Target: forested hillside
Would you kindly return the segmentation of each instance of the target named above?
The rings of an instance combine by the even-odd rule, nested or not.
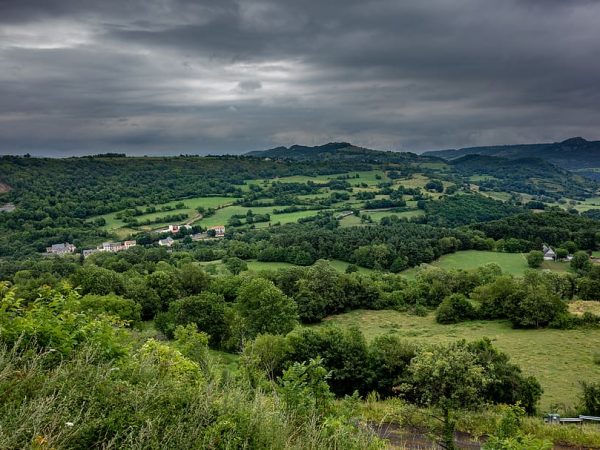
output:
[[[532,158],[540,158],[565,169],[580,169],[600,167],[600,141],[588,141],[580,137],[574,137],[561,142],[552,143],[474,147],[458,149],[431,151],[423,153],[424,156],[432,156],[450,160],[456,159],[466,155],[474,154],[507,158],[511,159]]]

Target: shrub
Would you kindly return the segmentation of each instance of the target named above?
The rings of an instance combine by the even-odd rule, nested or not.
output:
[[[600,415],[600,382],[592,383],[582,382],[581,385],[582,390],[581,395],[581,406],[583,413],[596,416]]]
[[[544,256],[542,252],[538,250],[532,250],[527,256],[527,262],[529,267],[534,268],[538,268],[542,265]]]
[[[117,295],[111,294],[102,296],[98,295],[89,294],[81,298],[77,308],[78,311],[84,311],[95,315],[102,314],[113,315],[132,324],[138,324],[141,320],[141,306],[134,301]]]
[[[438,323],[445,324],[457,323],[463,321],[477,319],[477,311],[465,296],[461,294],[452,294],[444,299],[436,311],[436,320]]]

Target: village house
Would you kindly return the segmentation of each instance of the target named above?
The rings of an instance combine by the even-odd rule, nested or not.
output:
[[[165,238],[167,239],[162,239],[158,241],[159,246],[163,246],[170,247],[174,244],[175,241],[170,237]]]
[[[61,243],[59,244],[54,244],[50,247],[46,247],[46,253],[48,254],[63,255],[75,252],[76,248],[73,244],[67,243]]]
[[[554,250],[550,247],[544,244],[543,247],[543,251],[544,255],[543,259],[548,261],[552,261],[556,260],[557,256]]]
[[[214,230],[215,234],[215,237],[224,237],[225,235],[225,226],[221,225],[217,225],[219,226],[213,226],[208,228],[207,231]]]
[[[114,253],[126,250],[137,245],[137,243],[134,239],[122,242],[106,242],[102,244],[95,249],[86,249],[82,251],[84,258],[88,257],[92,254],[99,252],[112,252]]]
[[[192,229],[192,226],[187,224],[183,225],[173,225],[173,224],[168,226],[168,228],[156,230],[153,231],[156,233],[169,233],[176,234],[180,232],[183,229],[189,230]]]
[[[99,251],[112,252],[117,252],[125,250],[137,245],[136,241],[132,240],[121,242],[106,242],[97,248]]]

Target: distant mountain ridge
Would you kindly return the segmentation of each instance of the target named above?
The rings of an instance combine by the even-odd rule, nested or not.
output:
[[[251,151],[244,155],[248,156],[277,159],[290,159],[300,161],[327,160],[339,159],[344,160],[352,160],[366,162],[421,162],[439,160],[439,157],[418,155],[414,153],[376,150],[361,147],[345,142],[332,142],[327,144],[316,146],[311,146],[295,145],[288,147],[283,146],[261,151]]]
[[[475,154],[500,157],[511,159],[532,158],[539,158],[558,166],[569,170],[593,168],[600,168],[600,141],[588,141],[581,137],[573,137],[561,142],[536,144],[526,144],[474,147],[423,152],[422,156],[438,157],[447,160],[453,160],[463,156]]]

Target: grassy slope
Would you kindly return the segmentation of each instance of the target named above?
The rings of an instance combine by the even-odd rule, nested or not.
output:
[[[504,272],[519,276],[521,275],[529,268],[526,261],[525,255],[520,253],[507,253],[484,251],[469,250],[467,251],[461,251],[443,256],[430,265],[446,269],[473,269],[489,263],[495,263],[499,265]],[[565,272],[569,270],[569,263],[565,262],[544,261],[541,268],[559,272]],[[411,268],[401,273],[410,279],[414,278],[419,268]]]
[[[427,317],[420,317],[394,311],[364,311],[360,310],[329,318],[325,323],[329,324],[334,323],[346,327],[354,325],[359,327],[369,341],[377,336],[390,333],[403,337],[429,343],[438,343],[461,339],[474,340],[486,336],[493,340],[494,345],[511,356],[512,360],[523,368],[525,373],[533,375],[540,381],[545,391],[541,402],[541,411],[547,411],[553,404],[575,405],[579,391],[579,381],[586,380],[591,381],[600,379],[600,365],[594,364],[593,357],[598,351],[598,342],[600,342],[600,330],[513,330],[507,322],[493,321],[488,322],[480,321],[469,322],[453,325],[441,325],[436,323],[432,314]]]
[[[285,262],[265,262],[253,260],[246,261],[249,270],[253,271],[287,269],[293,267],[301,267]],[[339,272],[344,272],[349,264],[347,262],[339,260],[329,260],[329,264]],[[209,265],[216,265],[218,273],[224,274],[228,273],[221,260],[215,260],[217,261],[203,262],[199,263],[204,266]],[[362,267],[359,267],[359,273],[369,274],[374,270]]]
[[[158,211],[154,213],[142,215],[136,218],[140,221],[170,215],[186,213],[188,217],[192,217],[197,213],[196,208],[200,206],[207,208],[214,208],[234,202],[238,198],[228,197],[197,197],[181,200],[172,201],[164,204],[149,206],[154,206],[158,209],[167,205],[172,207],[181,202],[185,204],[186,208],[180,209],[176,209],[169,211]],[[124,222],[115,218],[116,213],[112,213],[101,216],[106,220],[106,224],[103,228],[107,230],[113,230],[125,226]],[[155,228],[161,224],[154,224],[150,227]],[[146,207],[139,207],[143,210]]]
[[[503,272],[510,273],[514,275],[522,275],[528,267],[524,254],[490,252],[492,251],[482,251],[468,250],[446,255],[435,261],[430,265],[446,269],[473,269],[492,262],[497,264],[502,268]],[[412,268],[401,273],[412,279],[416,274],[418,268]]]

